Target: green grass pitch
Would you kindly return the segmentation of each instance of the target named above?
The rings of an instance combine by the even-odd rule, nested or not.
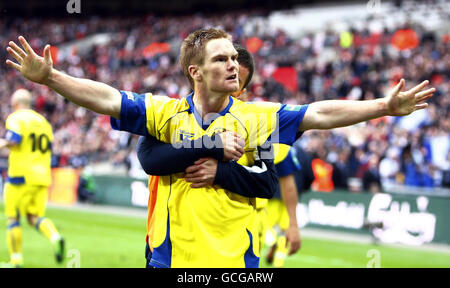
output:
[[[44,237],[37,232],[34,227],[30,227],[23,219],[24,235],[23,252],[25,264],[24,268],[41,267],[72,267],[91,268],[100,267],[104,268],[129,267],[143,268],[145,264],[144,254],[145,244],[146,219],[142,217],[133,217],[50,207],[47,211],[47,215],[64,236],[67,243],[67,257],[64,263],[60,265],[56,264],[51,246]],[[381,267],[450,267],[450,252],[431,251],[410,247],[406,248],[383,245],[376,245],[328,240],[303,237],[301,250],[296,254],[287,258],[285,267],[357,267],[364,268],[372,258],[367,253],[374,248],[378,252]],[[4,215],[4,206],[0,203],[0,261],[8,261],[8,256],[6,241],[6,219]],[[260,267],[270,267],[262,258]],[[263,254],[268,250],[263,249]]]

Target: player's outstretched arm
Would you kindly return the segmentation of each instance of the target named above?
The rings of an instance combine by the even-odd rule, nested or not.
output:
[[[431,97],[435,91],[435,88],[424,90],[429,83],[427,80],[407,91],[402,91],[406,80],[402,79],[389,93],[386,97],[380,99],[359,101],[345,100],[331,100],[315,102],[310,104],[300,125],[299,131],[304,131],[312,129],[329,129],[347,126],[377,118],[384,116],[405,116],[417,110],[426,108],[428,105],[425,101]]]
[[[54,69],[50,49],[50,45],[46,45],[44,49],[43,57],[36,54],[24,37],[20,36],[19,41],[22,47],[19,47],[15,42],[10,41],[6,51],[18,62],[16,63],[7,59],[6,64],[20,72],[25,78],[36,83],[42,84],[47,86],[70,101],[76,104],[98,113],[112,116],[117,119],[120,119],[121,99],[121,95],[118,90],[102,83],[86,79],[81,79],[70,76]]]

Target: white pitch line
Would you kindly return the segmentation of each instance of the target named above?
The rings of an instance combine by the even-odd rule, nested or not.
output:
[[[351,262],[347,261],[337,258],[331,258],[321,257],[310,255],[300,254],[299,257],[300,261],[315,264],[320,264],[320,266],[329,267],[346,267],[350,268],[355,267],[361,267]]]

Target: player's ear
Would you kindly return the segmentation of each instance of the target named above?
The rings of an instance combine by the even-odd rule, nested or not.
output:
[[[200,73],[199,66],[195,65],[190,65],[188,68],[189,73],[192,78],[195,81],[201,81],[202,78]]]

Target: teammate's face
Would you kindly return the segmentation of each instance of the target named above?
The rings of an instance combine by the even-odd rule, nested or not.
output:
[[[246,92],[244,88],[244,86],[248,78],[250,71],[249,73],[249,69],[244,66],[240,65],[239,66],[239,72],[238,76],[239,80],[239,90],[232,93],[232,97],[233,96],[240,99],[244,101],[246,101],[249,99],[245,99],[248,97],[244,97],[242,96],[246,96]]]
[[[203,65],[199,66],[199,72],[201,76],[201,80],[208,90],[216,92],[230,93],[239,90],[239,79],[238,75],[239,67],[237,60],[238,54],[230,40],[222,38],[223,39],[215,39],[208,42],[205,47],[205,57]]]

